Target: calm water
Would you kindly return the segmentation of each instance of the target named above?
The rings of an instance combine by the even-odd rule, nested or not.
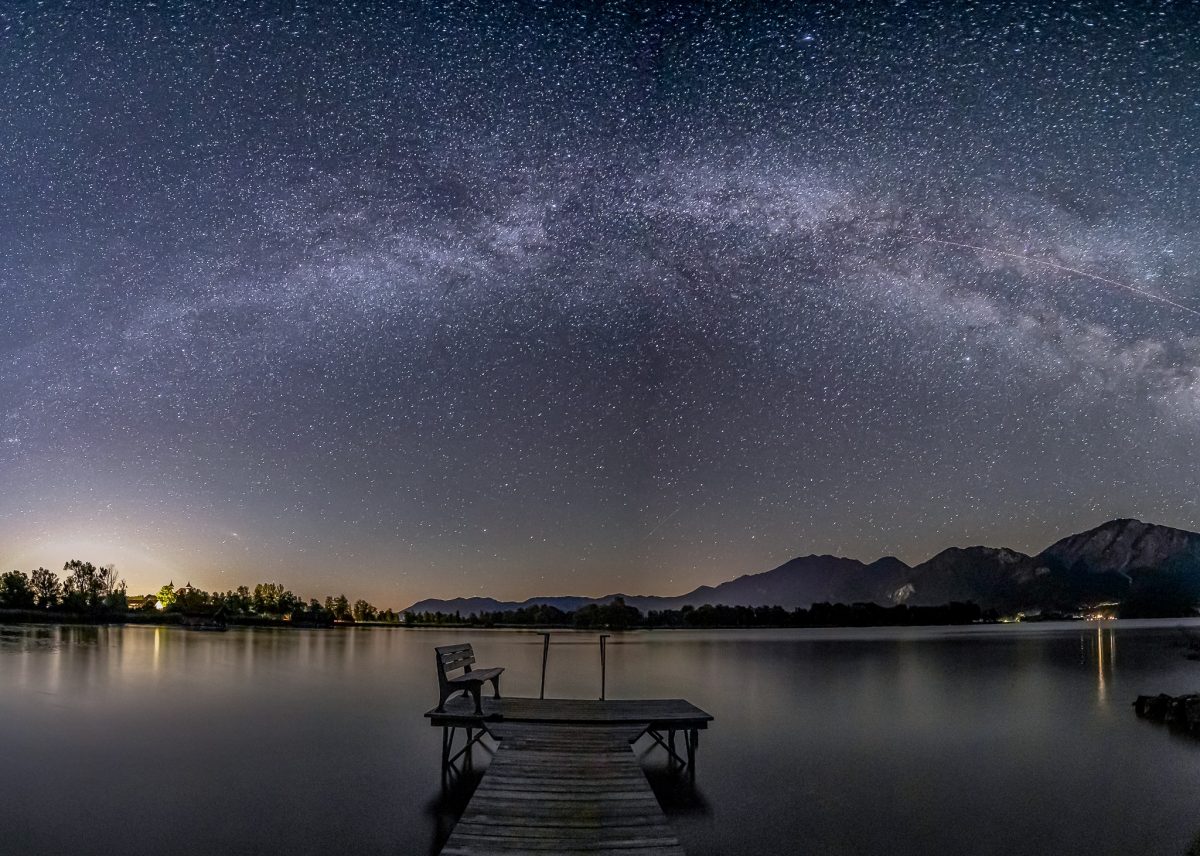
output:
[[[628,633],[609,640],[609,697],[684,696],[714,714],[717,722],[701,739],[696,793],[686,793],[656,774],[656,788],[689,853],[936,854],[1182,854],[1200,829],[1200,744],[1134,718],[1129,703],[1138,692],[1200,690],[1200,664],[1184,658],[1182,623],[1116,623],[949,629]],[[541,647],[537,634],[506,631],[236,631],[207,635],[170,628],[0,627],[0,851],[7,853],[373,853],[430,853],[452,821],[453,809],[439,798],[439,735],[421,717],[436,699],[432,646],[470,638],[482,663],[507,665],[503,687],[510,695],[537,695]],[[600,659],[594,634],[555,633],[546,694],[564,697],[596,697]]]

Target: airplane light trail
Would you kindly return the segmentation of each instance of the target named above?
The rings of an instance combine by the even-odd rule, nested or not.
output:
[[[1073,274],[1127,290],[1146,298],[1165,304],[1200,318],[1200,311],[1179,303],[1170,299],[1125,283],[1107,278],[1094,273],[1038,258],[984,246],[970,244],[929,237],[921,236],[921,242],[926,242],[964,249],[969,249],[1039,265],[1063,272]]]
[[[658,523],[642,538],[642,542],[644,542],[654,535],[660,528],[682,510],[682,506],[679,506],[669,514],[658,521]]]

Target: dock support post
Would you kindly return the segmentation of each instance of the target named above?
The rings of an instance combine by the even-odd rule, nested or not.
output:
[[[600,648],[602,675],[600,700],[604,702],[606,695],[606,641],[609,637],[609,634],[601,634],[599,638],[600,644]]]
[[[442,731],[442,759],[441,772],[442,788],[444,792],[449,788],[452,778],[452,767],[450,761],[450,755],[453,739],[454,728],[451,726],[443,726]]]
[[[651,738],[653,742],[667,753],[669,765],[673,768],[677,767],[681,769],[688,767],[690,763],[679,755],[676,748],[675,738],[677,729],[667,728],[665,736],[659,731],[649,727],[644,733]],[[688,729],[683,729],[685,734],[685,747],[694,750],[687,737]]]
[[[542,661],[541,682],[539,699],[544,699],[546,672],[548,656],[548,650],[550,642],[550,634],[547,632],[543,632],[538,635],[543,636],[543,654]]]
[[[482,738],[492,735],[485,724],[481,723],[477,726],[461,726],[465,734],[465,744],[456,751],[454,746],[457,727],[448,725],[442,726],[442,770],[443,788],[449,787],[459,775],[473,768],[473,747],[478,743],[487,748]],[[462,758],[461,769],[458,762]]]

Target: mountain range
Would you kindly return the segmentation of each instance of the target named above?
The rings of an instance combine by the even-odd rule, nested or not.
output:
[[[1123,615],[1186,614],[1200,599],[1200,533],[1123,518],[1065,537],[1033,556],[1010,549],[980,546],[947,549],[914,567],[888,556],[867,564],[855,559],[826,555],[796,557],[774,569],[668,597],[616,594],[596,598],[572,596],[535,597],[516,603],[482,597],[424,600],[410,606],[412,612],[474,613],[511,611],[536,605],[549,605],[568,612],[592,603],[603,604],[619,597],[643,612],[703,605],[809,607],[816,602],[930,606],[969,601],[1000,613],[1077,610],[1102,603],[1121,603]]]

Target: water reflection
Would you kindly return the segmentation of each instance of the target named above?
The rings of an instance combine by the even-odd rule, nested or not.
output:
[[[701,743],[694,789],[649,758],[644,763],[652,786],[690,855],[792,852],[800,840],[808,852],[831,854],[1043,853],[1058,852],[1182,854],[1195,833],[1194,795],[1200,787],[1200,740],[1180,741],[1135,719],[1127,704],[1137,693],[1183,693],[1200,689],[1200,672],[1171,625],[1116,622],[994,628],[625,633],[608,640],[608,697],[686,697],[717,716]],[[534,633],[499,631],[248,631],[206,634],[161,627],[32,627],[0,628],[0,756],[8,788],[0,806],[1,851],[16,853],[160,853],[265,852],[324,853],[352,842],[355,853],[435,853],[488,760],[485,752],[447,794],[441,791],[440,734],[422,716],[437,701],[431,647],[471,640],[481,661],[504,665],[507,695],[538,695],[542,640]],[[556,633],[549,659],[547,696],[595,698],[601,681],[596,634]],[[87,805],[87,813],[58,811],[62,805]]]
[[[659,803],[669,816],[688,815],[702,816],[711,814],[712,809],[700,786],[703,781],[703,774],[698,771],[696,780],[679,769],[661,764],[648,763],[643,756],[644,769],[649,783]]]
[[[486,768],[471,766],[442,787],[434,798],[425,805],[425,814],[434,827],[429,849],[430,856],[436,856],[447,841],[459,817],[463,814],[470,799],[482,778]]]
[[[1087,653],[1086,659],[1094,665],[1097,690],[1097,701],[1102,706],[1107,705],[1109,698],[1109,685],[1115,665],[1116,649],[1116,630],[1106,621],[1096,622],[1095,632],[1080,640]]]
[[[56,625],[8,626],[0,625],[0,655],[41,651],[44,652],[56,650],[60,642],[61,628]]]

